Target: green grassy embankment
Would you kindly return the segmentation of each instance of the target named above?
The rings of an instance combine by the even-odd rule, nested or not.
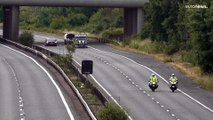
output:
[[[213,91],[213,75],[203,75],[201,72],[200,68],[189,63],[184,61],[182,58],[183,54],[184,56],[184,51],[182,51],[178,52],[173,55],[167,55],[162,53],[162,50],[163,46],[161,46],[161,49],[155,42],[151,42],[151,40],[147,40],[149,39],[141,41],[137,40],[132,40],[127,44],[129,45],[125,45],[121,43],[114,45],[116,44],[110,44],[110,46],[121,50],[128,51],[140,54],[151,56],[155,59],[156,59],[166,64],[172,65],[173,66],[183,73],[192,80],[198,84],[201,88],[211,91]]]

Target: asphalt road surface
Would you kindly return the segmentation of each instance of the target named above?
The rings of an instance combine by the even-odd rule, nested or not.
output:
[[[105,45],[92,45],[92,47],[87,48],[83,49],[78,48],[73,55],[74,59],[81,63],[82,60],[93,60],[94,66],[93,76],[113,97],[117,102],[127,110],[131,118],[135,120],[212,120],[213,116],[213,94],[204,90],[200,88],[183,75],[173,68],[156,61],[149,57],[115,50]],[[175,73],[179,79],[180,85],[179,83],[180,89],[174,93],[170,91],[167,80],[171,73]],[[148,86],[148,79],[152,72],[156,72],[159,78],[159,87],[155,92],[151,92]],[[60,54],[66,54],[66,50],[64,46],[58,46],[56,47],[47,47],[45,48]]]
[[[56,83],[55,83],[53,78],[41,65],[31,58],[22,53],[8,47],[4,45],[0,44],[0,119],[3,120],[74,120],[73,114],[68,105],[66,101],[62,92]]]

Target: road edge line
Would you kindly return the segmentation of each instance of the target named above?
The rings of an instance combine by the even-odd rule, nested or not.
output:
[[[130,58],[127,57],[116,53],[106,51],[100,50],[91,46],[88,46],[91,48],[97,51],[108,53],[112,53],[113,54],[118,55],[134,63],[139,65],[140,66],[145,68],[150,71],[154,73],[162,79],[165,83],[169,84],[169,82],[164,78],[156,72],[150,68],[135,61]],[[179,91],[186,96],[192,100],[206,109],[213,113],[213,110],[197,100],[183,91],[178,88],[178,92]]]
[[[100,86],[103,91],[115,102],[118,106],[124,110],[126,115],[128,116],[129,120],[133,120],[131,117],[124,109],[116,100],[103,86],[98,82],[96,78],[92,75],[88,75],[90,76],[91,76],[91,77],[98,85],[99,86]],[[78,60],[76,60],[73,58],[72,57],[73,61],[74,61],[80,66],[81,66],[79,62],[76,61]]]
[[[69,107],[64,97],[64,96],[59,87],[56,83],[52,77],[44,67],[39,64],[36,60],[29,56],[24,53],[23,53],[12,48],[8,46],[2,44],[3,46],[11,50],[24,56],[30,59],[40,67],[48,76],[51,80],[51,81],[54,85],[55,86],[62,101],[64,105],[69,116],[71,120],[75,120]]]

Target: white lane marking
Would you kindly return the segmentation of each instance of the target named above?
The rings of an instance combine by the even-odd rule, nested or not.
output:
[[[103,89],[106,94],[116,103],[119,107],[123,109],[123,108],[111,94],[101,85],[93,75],[90,75],[93,79],[101,88],[102,89]],[[76,62],[78,61],[73,58],[74,61],[80,66],[82,65],[78,62]],[[128,113],[125,114],[127,114],[129,119],[132,120],[134,119],[130,118],[132,117],[128,115]]]
[[[153,96],[152,98],[150,94],[145,94],[149,97],[151,97],[152,100],[155,101],[154,97]],[[122,74],[128,79],[126,80],[132,80],[127,76],[125,74],[125,73]],[[164,108],[164,105],[163,105],[158,102],[156,103],[161,105],[159,106],[162,108]],[[140,85],[138,85],[133,82],[131,83],[136,86],[138,89],[139,87],[138,86]],[[115,69],[115,66],[111,64],[110,65],[111,67]],[[78,63],[76,60],[74,61],[77,63]],[[170,111],[165,110],[168,112]],[[105,60],[104,61],[105,63]]]
[[[55,81],[45,68],[41,66],[38,62],[31,57],[21,52],[16,50],[4,45],[1,45],[11,50],[24,56],[30,59],[35,63],[47,74],[51,81],[53,83],[57,90],[64,105],[67,111],[70,118],[70,120],[75,120],[67,103],[63,95],[63,94],[58,86]]]
[[[145,68],[153,73],[154,73],[158,76],[165,82],[168,84],[170,83],[164,78],[156,72],[150,68],[146,66],[136,62],[136,61],[133,60],[125,56],[111,52],[108,52],[97,49],[93,47],[89,46],[91,48],[97,51],[100,51],[101,52],[114,54],[122,57],[140,66]],[[213,110],[197,100],[191,96],[184,92],[178,88],[178,92],[179,91],[183,94],[189,98],[203,107],[213,113]]]
[[[15,79],[17,87],[18,94],[19,104],[20,119],[24,119],[25,117],[24,118],[25,114],[24,111],[24,107],[23,100],[21,96],[20,84],[17,77],[16,73],[14,69],[4,57],[3,58],[3,59],[5,62],[9,67],[12,72],[13,76]]]

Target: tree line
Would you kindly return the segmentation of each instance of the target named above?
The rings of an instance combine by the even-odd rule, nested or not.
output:
[[[159,51],[171,55],[177,52],[182,52],[182,59],[200,67],[203,73],[213,73],[213,5],[213,1],[209,0],[149,0],[149,2],[144,5],[145,15],[145,22],[144,26],[140,35],[141,39],[150,38],[153,42],[157,42],[161,48]],[[100,34],[107,38],[110,34],[119,34],[123,33],[123,9],[115,8],[103,8],[61,7],[21,7],[20,18],[20,26],[24,29],[31,30],[41,28],[46,28],[54,30],[73,30],[98,34]],[[207,7],[205,8],[189,8],[190,5],[202,5]],[[0,21],[2,21],[2,9],[0,9]]]
[[[82,32],[88,32],[97,34],[101,34],[103,32],[108,29],[114,29],[121,28],[123,25],[123,20],[122,9],[114,8],[116,9],[110,8],[93,8],[73,7],[22,7],[21,9],[20,24],[24,29],[47,28],[55,30],[74,30]]]
[[[151,40],[160,44],[164,46],[164,53],[171,55],[179,51],[185,52],[182,57],[184,60],[200,67],[203,73],[213,73],[213,1],[209,0],[150,0],[144,7],[146,17],[145,20],[145,25],[142,31],[141,36],[142,39],[147,38],[151,38]],[[202,8],[198,6],[204,7]]]

